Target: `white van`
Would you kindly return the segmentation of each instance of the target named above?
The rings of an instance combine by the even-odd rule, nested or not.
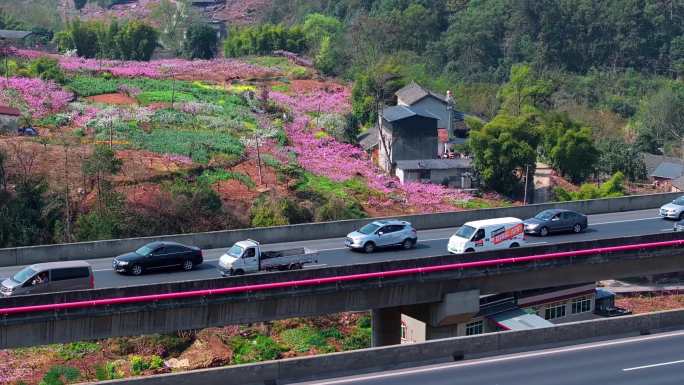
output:
[[[514,217],[492,219],[468,222],[461,226],[455,234],[449,238],[448,251],[455,254],[519,247],[525,244],[524,225],[522,220]]]

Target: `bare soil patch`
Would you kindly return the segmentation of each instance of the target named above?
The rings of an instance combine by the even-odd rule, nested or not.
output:
[[[92,96],[87,98],[90,101],[94,103],[108,104],[117,105],[133,105],[138,104],[136,100],[126,95],[119,93],[112,93],[110,94],[104,94]]]

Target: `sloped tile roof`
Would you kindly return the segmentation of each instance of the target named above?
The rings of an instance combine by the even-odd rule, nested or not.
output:
[[[392,122],[401,120],[415,116],[419,116],[432,119],[438,120],[438,118],[426,110],[417,106],[413,106],[409,107],[401,105],[389,107],[383,110],[383,118],[389,122]]]

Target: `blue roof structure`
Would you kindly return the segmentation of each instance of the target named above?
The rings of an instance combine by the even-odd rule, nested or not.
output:
[[[527,330],[548,327],[554,326],[554,324],[542,318],[535,314],[530,314],[518,308],[486,317],[498,324],[501,327],[507,330]]]

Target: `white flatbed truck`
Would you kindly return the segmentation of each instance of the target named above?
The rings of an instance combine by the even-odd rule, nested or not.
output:
[[[317,263],[318,253],[312,252],[304,248],[298,248],[270,251],[262,251],[260,244],[254,240],[249,239],[237,242],[221,256],[219,260],[218,269],[222,276],[227,276],[248,274],[263,271],[273,271],[296,270],[301,269],[308,264]]]

